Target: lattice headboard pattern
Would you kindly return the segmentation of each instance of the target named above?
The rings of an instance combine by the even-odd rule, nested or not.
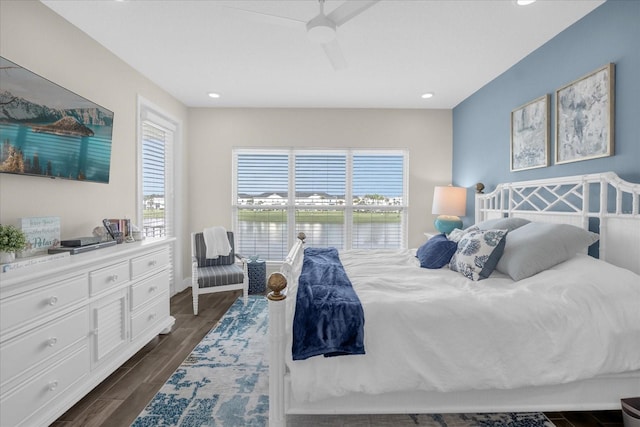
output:
[[[628,269],[640,274],[640,184],[630,183],[621,179],[613,172],[499,184],[493,192],[486,194],[476,194],[476,222],[503,217],[520,217],[535,221],[571,224],[600,234],[599,251],[599,258]]]

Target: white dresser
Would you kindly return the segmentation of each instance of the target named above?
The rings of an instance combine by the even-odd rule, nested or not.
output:
[[[153,239],[142,242],[128,243],[71,256],[64,259],[0,274],[0,426],[46,426],[55,420],[126,361],[159,333],[169,333],[175,321],[169,312],[171,260],[169,251],[173,239]]]

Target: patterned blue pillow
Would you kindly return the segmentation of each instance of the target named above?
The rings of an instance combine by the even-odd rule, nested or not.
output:
[[[471,226],[464,230],[456,228],[449,233],[447,237],[448,239],[457,243],[458,242],[468,233],[474,231],[478,231],[479,229],[478,227],[474,225],[475,226]]]
[[[438,269],[443,267],[448,264],[451,258],[456,251],[457,247],[457,243],[449,240],[444,233],[435,236],[431,238],[417,250],[416,256],[420,261],[421,267],[431,269]]]
[[[466,277],[475,281],[481,280],[486,278],[492,273],[504,251],[507,229],[502,230],[480,230],[469,232],[459,241],[457,250],[451,260],[449,265],[451,270],[459,272]]]

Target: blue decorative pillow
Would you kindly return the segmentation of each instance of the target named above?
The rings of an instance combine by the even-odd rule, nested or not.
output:
[[[456,251],[457,247],[457,243],[447,239],[447,237],[444,233],[435,236],[430,239],[417,250],[416,256],[420,261],[421,267],[431,269],[438,269],[443,267],[448,264],[451,258]]]
[[[481,230],[469,232],[459,241],[457,250],[451,260],[449,265],[451,270],[459,272],[466,277],[472,280],[476,281],[487,278],[493,271],[504,251],[507,229],[501,230]]]

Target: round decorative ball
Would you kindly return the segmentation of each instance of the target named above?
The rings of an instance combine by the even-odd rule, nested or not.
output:
[[[287,286],[287,281],[285,276],[279,272],[275,272],[270,275],[267,283],[268,287],[272,292],[269,293],[268,298],[275,301],[281,300],[287,297],[281,293]]]

